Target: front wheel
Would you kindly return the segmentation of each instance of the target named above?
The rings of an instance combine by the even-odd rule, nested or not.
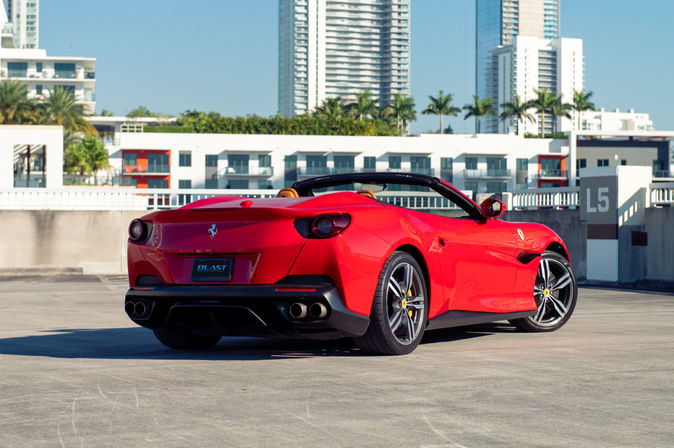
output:
[[[510,323],[523,330],[528,331],[540,332],[557,330],[565,324],[573,313],[576,304],[578,288],[574,272],[566,259],[557,253],[546,251],[541,257],[533,290],[533,294],[537,307],[536,313],[529,317],[511,320]]]
[[[213,347],[221,338],[220,336],[206,335],[197,335],[180,332],[174,330],[158,328],[160,329],[152,329],[156,337],[161,343],[170,348],[177,349],[207,349]]]
[[[365,334],[354,341],[365,352],[376,354],[395,355],[407,354],[413,351],[421,340],[426,326],[428,299],[426,283],[422,268],[412,256],[405,252],[394,252],[383,267],[373,300],[370,324]]]

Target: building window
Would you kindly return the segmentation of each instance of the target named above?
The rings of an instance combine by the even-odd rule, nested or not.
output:
[[[229,180],[226,188],[231,189],[248,189],[249,187],[249,181],[244,179],[231,179],[233,180]]]
[[[582,168],[586,168],[587,164],[587,160],[583,158],[584,159],[577,159],[576,162],[576,169],[578,170]]]
[[[258,189],[273,189],[273,186],[271,181],[267,180],[259,180],[258,183]]]
[[[470,170],[476,170],[477,168],[477,164],[478,160],[477,157],[465,157],[465,169]]]
[[[320,175],[327,174],[327,157],[322,155],[306,155],[306,173],[309,175]]]
[[[208,167],[217,167],[218,165],[218,155],[206,155],[205,160],[205,166]]]
[[[137,154],[135,153],[124,153],[123,156],[123,165],[126,166],[136,166],[137,164]]]
[[[228,173],[243,174],[249,174],[249,155],[245,154],[229,154],[227,158],[228,160]]]
[[[148,154],[148,166],[147,171],[150,173],[167,173],[170,171],[169,166],[169,154]]]
[[[502,177],[507,175],[507,160],[502,157],[487,157],[487,171],[488,176],[495,176]]]
[[[487,182],[487,192],[490,193],[498,193],[505,192],[507,189],[507,183],[503,182]]]
[[[36,91],[36,95],[42,95],[43,86],[39,84],[35,86]]]
[[[449,157],[442,157],[441,160],[441,179],[449,183],[453,182],[453,158]]]
[[[217,173],[210,178],[205,179],[205,188],[208,189],[217,189],[218,187],[218,180]]]
[[[179,188],[182,189],[191,189],[192,187],[192,181],[188,179],[181,179],[183,180],[179,180]]]
[[[546,176],[553,177],[562,177],[561,166],[561,159],[555,158],[541,158],[540,161],[542,174]]]
[[[27,62],[8,62],[7,65],[8,73],[8,77],[27,77]]]
[[[189,151],[180,151],[179,154],[179,166],[184,167],[190,167],[191,165],[191,152]]]
[[[597,161],[597,165],[598,167],[602,167],[609,166],[609,159],[598,159]]]
[[[626,166],[627,164],[627,160],[625,159],[621,159],[620,165],[622,166]]]
[[[411,172],[420,174],[431,175],[430,158],[426,156],[411,156],[410,158],[411,168]]]
[[[334,164],[334,170],[336,174],[349,173],[353,173],[355,168],[354,161],[354,156],[335,155],[333,158]]]
[[[475,194],[478,190],[478,183],[474,181],[467,181],[469,182],[464,182],[464,190],[467,191],[471,191]]]
[[[163,188],[168,188],[168,179],[161,179],[152,178],[148,179],[148,188],[150,189]]]
[[[392,170],[397,170],[401,169],[401,156],[389,156],[389,169]]]
[[[263,154],[265,155],[259,155],[258,157],[258,161],[259,167],[271,167],[271,155],[267,154]]]
[[[364,170],[371,171],[376,171],[376,157],[368,156],[367,156],[363,158],[364,164]]]
[[[43,69],[43,64],[41,62],[37,62],[39,63],[36,63],[36,72],[41,73]]]
[[[520,158],[519,157],[516,161],[517,167],[517,171],[528,171],[528,159]]]
[[[76,78],[75,65],[74,63],[54,63],[55,77],[57,78]]]
[[[287,188],[291,186],[297,179],[297,155],[289,155],[284,158],[285,171],[284,174],[284,186]]]

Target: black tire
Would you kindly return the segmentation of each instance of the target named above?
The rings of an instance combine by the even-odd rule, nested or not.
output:
[[[569,320],[576,306],[578,289],[576,277],[568,261],[556,252],[547,251],[542,254],[540,261],[533,292],[538,309],[535,315],[529,317],[510,320],[511,324],[524,331],[537,332],[545,332],[554,331],[560,328]]]
[[[152,329],[156,337],[161,343],[170,348],[177,349],[208,349],[216,345],[221,338],[220,336],[210,335],[196,335],[184,333],[168,329]]]
[[[414,350],[422,339],[426,324],[428,308],[428,292],[423,270],[412,256],[405,252],[394,252],[384,266],[380,275],[377,288],[373,300],[369,327],[364,335],[354,339],[359,348],[365,352],[373,354],[390,355],[397,355],[408,354]]]

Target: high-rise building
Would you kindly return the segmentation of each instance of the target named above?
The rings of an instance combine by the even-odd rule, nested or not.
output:
[[[529,36],[547,40],[560,38],[560,0],[476,0],[476,83],[475,94],[481,99],[491,97],[495,106],[510,99],[498,98],[499,73],[496,69],[496,57],[491,51],[501,46],[511,45],[515,36]],[[482,121],[482,131],[488,133],[498,132],[498,121],[496,117],[485,117]]]
[[[327,98],[340,96],[348,101],[353,99],[356,93],[369,91],[380,101],[380,105],[388,104],[395,93],[410,94],[410,0],[286,0],[279,0],[279,68],[278,89],[280,113],[287,116],[302,114],[313,109]]]
[[[8,20],[12,23],[14,36],[17,48],[24,48],[33,49],[39,47],[39,0],[3,0]]]
[[[562,96],[562,102],[572,103],[574,91],[584,90],[584,63],[582,39],[563,38],[550,40],[527,36],[515,36],[509,45],[502,46],[492,51],[494,68],[498,75],[494,96],[499,102],[494,101],[498,116],[503,110],[500,104],[513,101],[516,93],[522,102],[534,99],[536,95],[534,89],[542,90],[546,89],[551,93]],[[538,115],[533,122],[527,120],[518,124],[514,119],[494,120],[495,132],[506,133],[540,133],[542,116]],[[561,117],[553,124],[553,117],[548,113],[545,117],[544,129],[545,133],[570,131],[573,127],[575,120]]]

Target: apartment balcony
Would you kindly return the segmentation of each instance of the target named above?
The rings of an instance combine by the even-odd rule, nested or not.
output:
[[[245,166],[235,166],[227,167],[224,174],[228,177],[273,177],[273,167],[252,167],[243,165]]]
[[[658,170],[654,169],[652,173],[654,181],[655,180],[669,180],[673,178],[674,178],[674,175],[671,174],[669,170]]]
[[[387,171],[390,172],[399,172],[417,174],[432,176],[436,175],[435,174],[435,169],[433,168],[409,168],[411,169],[403,168],[388,168]]]
[[[481,179],[499,179],[510,178],[512,174],[511,170],[507,169],[464,169],[463,174],[464,178]]]
[[[170,174],[170,165],[166,164],[151,164],[146,167],[138,166],[123,166],[123,175],[137,175],[160,176],[165,176]]]
[[[551,180],[566,179],[568,178],[568,171],[564,170],[550,169],[542,170],[537,173],[536,177],[539,179]]]

